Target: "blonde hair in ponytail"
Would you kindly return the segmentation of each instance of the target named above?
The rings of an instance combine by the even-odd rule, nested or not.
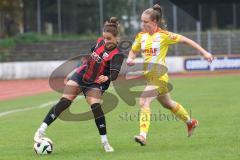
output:
[[[162,29],[166,29],[166,22],[164,18],[163,17],[163,10],[161,6],[157,4],[156,4],[151,8],[149,8],[144,11],[143,14],[147,14],[150,15],[150,18],[153,22],[155,19],[158,24]]]

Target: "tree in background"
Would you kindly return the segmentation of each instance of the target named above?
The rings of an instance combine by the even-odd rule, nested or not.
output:
[[[22,20],[23,16],[22,12],[23,4],[22,0],[0,0],[0,37],[6,37],[15,35],[23,32],[23,22]]]

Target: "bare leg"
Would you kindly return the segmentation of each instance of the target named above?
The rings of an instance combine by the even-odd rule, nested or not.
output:
[[[139,124],[140,130],[140,134],[134,137],[135,141],[141,144],[142,146],[146,144],[146,140],[148,131],[149,129],[151,118],[151,111],[150,106],[152,101],[157,97],[158,93],[156,89],[156,86],[152,85],[147,85],[144,90],[140,98],[140,102],[139,103],[141,108],[140,109],[140,120]]]
[[[194,119],[191,119],[191,118],[188,113],[181,104],[178,103],[171,99],[170,95],[168,92],[167,94],[161,95],[158,96],[157,99],[163,107],[167,108],[168,109],[180,119],[187,125],[188,137],[190,137],[193,133],[194,129],[197,127],[198,123],[198,121]]]
[[[58,103],[51,108],[47,114],[41,125],[35,134],[34,139],[34,141],[39,142],[41,139],[45,134],[45,132],[48,126],[53,123],[62,112],[70,106],[72,102],[77,96],[81,91],[80,87],[79,86],[75,81],[69,80],[66,85],[64,89],[64,92],[61,98]]]

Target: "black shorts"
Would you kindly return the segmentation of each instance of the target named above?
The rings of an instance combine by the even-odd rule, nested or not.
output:
[[[84,95],[86,98],[86,94],[88,90],[93,89],[97,89],[101,90],[102,94],[106,91],[104,90],[107,90],[109,86],[109,83],[98,84],[96,83],[88,83],[83,80],[83,76],[80,74],[76,72],[74,72],[74,74],[68,79],[71,80],[72,80],[76,82],[80,87],[81,88]]]

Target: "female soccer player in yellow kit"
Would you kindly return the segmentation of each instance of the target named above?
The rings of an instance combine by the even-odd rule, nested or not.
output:
[[[143,92],[140,98],[141,113],[140,114],[140,134],[134,137],[135,141],[141,144],[142,146],[146,144],[147,133],[148,133],[150,122],[150,117],[151,113],[150,108],[150,104],[155,97],[159,101],[162,106],[168,109],[184,122],[186,123],[188,132],[188,136],[191,136],[195,127],[198,125],[198,120],[192,119],[182,105],[175,101],[171,99],[171,98],[166,85],[168,81],[168,74],[160,75],[158,66],[161,65],[166,66],[165,61],[169,45],[174,44],[179,42],[184,43],[194,48],[202,54],[202,55],[207,61],[212,62],[213,56],[199,45],[195,42],[181,35],[169,32],[163,29],[163,19],[162,8],[157,4],[150,8],[144,11],[141,16],[141,24],[142,32],[139,32],[136,37],[128,56],[127,63],[130,67],[135,64],[134,59],[136,58],[136,54],[141,53],[144,59],[144,75],[148,83]]]

